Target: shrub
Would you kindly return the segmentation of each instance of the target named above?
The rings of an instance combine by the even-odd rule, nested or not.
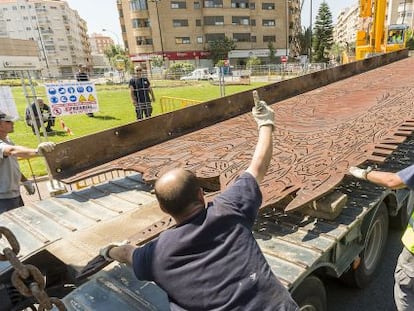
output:
[[[180,77],[193,71],[195,68],[193,64],[181,62],[178,62],[173,64],[167,69],[167,73],[166,75],[167,79],[179,79]]]
[[[19,79],[3,79],[5,80],[0,80],[0,86],[9,86],[13,87],[16,86],[21,86],[21,80]],[[34,80],[32,80],[33,87],[34,86],[38,86],[38,83]],[[24,82],[27,86],[29,83],[29,82],[26,78],[24,81]]]

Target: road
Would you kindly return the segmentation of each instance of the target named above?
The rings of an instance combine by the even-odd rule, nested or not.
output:
[[[377,311],[395,311],[396,309],[394,304],[393,291],[394,279],[393,275],[398,256],[401,251],[402,245],[400,239],[403,232],[390,229],[389,236],[381,265],[379,269],[377,277],[370,283],[368,287],[362,290],[347,287],[337,280],[333,279],[324,280],[328,296],[328,311]]]

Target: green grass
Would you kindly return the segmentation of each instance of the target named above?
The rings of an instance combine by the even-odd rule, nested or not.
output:
[[[65,116],[57,119],[54,127],[55,133],[49,136],[49,140],[58,143],[100,131],[129,123],[136,120],[134,109],[129,96],[129,90],[126,85],[106,86],[97,85],[97,93],[100,111],[94,114],[95,118],[90,118],[83,114],[79,115]],[[206,82],[192,82],[170,81],[156,80],[158,81],[151,81],[155,93],[156,101],[153,105],[153,117],[161,113],[160,98],[165,96],[205,101],[221,97],[219,87]],[[21,87],[13,87],[12,90],[19,114],[22,118],[15,123],[15,132],[9,135],[15,144],[31,147],[36,147],[38,143],[36,136],[32,134],[31,128],[26,125],[24,121],[25,109],[27,104]],[[37,177],[47,174],[44,158],[35,158],[30,160],[30,165],[27,160],[21,160],[20,163],[22,173],[29,177],[33,175],[30,166]],[[229,85],[225,87],[226,96],[243,91],[260,87],[268,83],[253,83],[250,85]],[[46,99],[45,89],[42,85],[36,88],[36,94]],[[60,120],[64,121],[65,125],[71,129],[73,135],[67,134],[61,127]]]

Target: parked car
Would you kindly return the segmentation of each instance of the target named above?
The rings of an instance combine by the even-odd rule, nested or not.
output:
[[[211,75],[208,68],[199,68],[180,78],[180,80],[209,80],[211,77]]]

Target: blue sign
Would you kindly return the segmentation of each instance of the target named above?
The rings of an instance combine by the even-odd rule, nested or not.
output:
[[[93,92],[93,88],[91,86],[87,86],[86,88],[87,92]]]
[[[58,90],[59,94],[65,94],[66,93],[66,89],[64,87],[60,87]]]
[[[80,93],[84,92],[84,87],[82,86],[78,86],[77,89],[78,92]]]
[[[61,96],[60,100],[62,103],[66,103],[68,100],[67,96]]]
[[[59,99],[55,96],[51,96],[50,99],[51,103],[55,104],[59,102]]]
[[[75,88],[71,87],[68,88],[68,93],[73,94],[75,93]]]
[[[73,95],[72,94],[69,98],[70,101],[72,102],[76,102],[77,100],[77,96]]]
[[[55,95],[56,93],[56,89],[54,88],[50,88],[48,91],[49,94],[51,95]]]

